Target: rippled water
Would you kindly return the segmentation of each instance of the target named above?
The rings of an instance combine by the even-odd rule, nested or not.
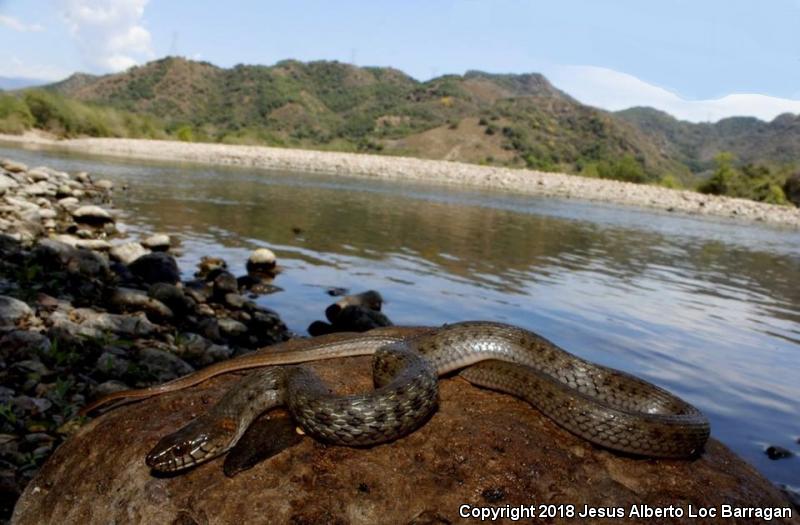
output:
[[[66,170],[84,170],[129,185],[130,189],[115,198],[132,232],[161,230],[182,238],[181,265],[188,277],[202,254],[225,257],[235,272],[243,272],[245,258],[254,247],[266,246],[275,251],[284,270],[275,282],[286,291],[259,299],[278,311],[291,328],[302,333],[331,300],[324,291],[335,285],[355,291],[377,288],[387,300],[385,311],[396,324],[435,324],[470,319],[501,320],[532,329],[583,357],[637,374],[680,395],[702,409],[711,418],[713,435],[739,453],[774,481],[800,487],[800,458],[771,461],[762,453],[768,444],[780,445],[800,454],[800,234],[792,230],[692,218],[629,208],[428,186],[189,165],[122,161],[52,152],[0,148],[0,153],[33,165],[43,164]]]

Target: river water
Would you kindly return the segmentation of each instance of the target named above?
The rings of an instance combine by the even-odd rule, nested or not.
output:
[[[711,419],[712,435],[741,455],[773,481],[800,487],[800,457],[771,461],[763,452],[768,445],[779,445],[800,453],[800,232],[715,219],[700,219],[639,209],[436,186],[182,164],[129,161],[64,153],[0,147],[0,156],[69,171],[84,170],[130,188],[115,194],[115,204],[125,212],[124,223],[132,234],[163,231],[181,239],[180,265],[188,279],[202,255],[222,256],[237,275],[243,273],[247,256],[256,246],[272,248],[284,270],[274,282],[285,290],[258,300],[279,312],[290,328],[302,334],[332,300],[325,292],[330,287],[346,287],[352,292],[378,289],[386,300],[384,311],[396,324],[437,324],[472,319],[496,320],[516,324],[535,331],[584,358],[636,374],[675,393],[699,407]]]

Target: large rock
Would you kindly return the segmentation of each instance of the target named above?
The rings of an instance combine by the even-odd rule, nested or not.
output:
[[[130,271],[137,277],[146,283],[151,284],[161,282],[175,284],[180,281],[180,273],[175,259],[171,256],[163,252],[154,252],[139,257],[129,265]]]
[[[692,507],[786,507],[790,504],[777,489],[719,442],[711,438],[704,455],[693,461],[644,459],[622,456],[598,448],[566,432],[525,403],[510,396],[478,389],[458,378],[442,380],[440,408],[424,426],[407,437],[372,448],[348,448],[321,444],[307,437],[302,442],[230,479],[223,474],[222,457],[177,476],[154,476],[144,463],[145,455],[161,437],[180,428],[216,400],[239,379],[234,375],[215,379],[192,389],[123,407],[92,421],[58,449],[26,489],[15,509],[14,522],[18,525],[49,523],[438,523],[467,522],[458,515],[461,505],[502,507],[546,504],[629,508],[633,505]],[[341,392],[370,388],[369,357],[318,363],[313,366],[324,379]],[[719,519],[656,519],[653,523],[720,523]],[[576,520],[543,520],[547,523],[609,523],[609,519],[591,518]],[[754,524],[758,519],[725,519],[725,523]],[[641,523],[646,520],[629,517],[613,523]],[[770,523],[799,523],[792,519]]]

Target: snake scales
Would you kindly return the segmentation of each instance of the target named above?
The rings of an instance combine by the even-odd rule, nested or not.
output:
[[[437,408],[438,376],[461,370],[460,375],[473,384],[511,394],[526,400],[567,430],[598,445],[621,452],[653,457],[687,458],[701,451],[709,435],[709,422],[699,410],[661,388],[623,372],[582,360],[534,333],[515,326],[490,322],[463,322],[436,329],[395,327],[378,329],[362,334],[336,334],[308,340],[293,341],[208,368],[157,387],[109,394],[84,408],[84,413],[114,401],[139,399],[192,386],[221,373],[257,367],[270,367],[250,375],[225,395],[211,410],[178,431],[162,439],[147,456],[147,464],[157,471],[178,471],[215,457],[232,448],[253,420],[272,407],[285,405],[305,432],[328,442],[353,446],[378,444],[400,437],[421,424]],[[301,366],[275,366],[341,357],[373,354],[374,392],[348,396],[334,396],[308,368]]]

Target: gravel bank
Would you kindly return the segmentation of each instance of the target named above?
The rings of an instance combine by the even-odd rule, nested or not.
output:
[[[800,208],[771,205],[740,199],[705,195],[690,191],[678,191],[659,187],[529,170],[482,166],[455,162],[386,156],[250,146],[128,139],[89,138],[57,141],[30,133],[22,136],[0,135],[0,141],[51,146],[87,153],[133,158],[181,161],[350,176],[406,181],[422,181],[474,187],[499,189],[526,194],[597,201],[699,215],[736,218],[796,228],[800,227]]]

